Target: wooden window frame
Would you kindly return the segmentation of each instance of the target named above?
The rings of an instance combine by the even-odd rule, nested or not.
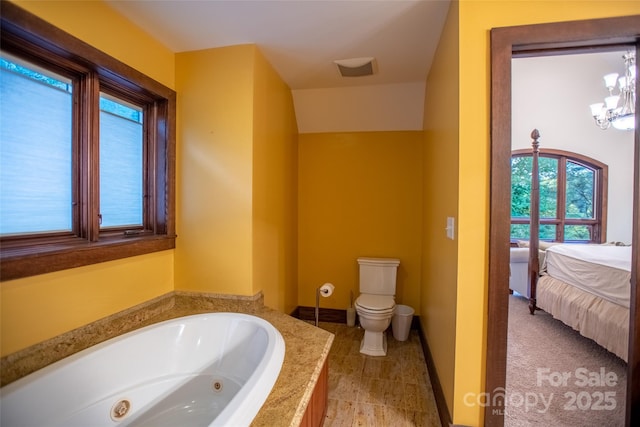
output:
[[[556,233],[553,241],[564,242],[564,226],[569,225],[584,225],[593,227],[590,243],[604,243],[606,239],[608,187],[608,166],[603,163],[589,157],[580,154],[562,150],[552,149],[539,149],[540,157],[554,158],[558,160],[558,188],[556,213],[556,218],[540,218],[540,225],[555,225]],[[566,161],[571,161],[594,171],[594,219],[566,219]],[[533,155],[530,149],[512,150],[512,157],[525,157]],[[530,218],[517,218],[511,217],[511,224],[530,224]],[[516,241],[512,238],[512,244]]]
[[[72,230],[68,233],[47,233],[3,237],[0,241],[0,281],[10,280],[175,248],[175,133],[176,99],[175,91],[9,2],[3,2],[0,29],[2,50],[72,78],[74,82],[73,103],[73,185]],[[101,230],[99,222],[99,103],[100,91],[115,95],[142,107],[144,111],[143,227]]]

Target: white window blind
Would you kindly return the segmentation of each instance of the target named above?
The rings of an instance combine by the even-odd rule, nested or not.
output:
[[[0,235],[62,231],[70,231],[72,226],[72,106],[71,81],[62,76],[43,71],[31,64],[13,61],[3,54],[0,62]]]
[[[142,112],[140,108],[105,94],[101,94],[100,129],[100,211],[102,220],[101,228],[118,227],[141,227],[143,223],[143,139]]]

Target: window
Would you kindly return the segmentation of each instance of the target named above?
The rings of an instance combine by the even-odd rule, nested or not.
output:
[[[101,229],[125,227],[131,230],[144,228],[143,215],[143,184],[144,180],[143,167],[143,113],[142,108],[129,104],[125,101],[101,93],[100,100],[100,162],[99,166],[100,174],[100,223]]]
[[[0,179],[2,185],[0,193],[0,236],[45,232],[70,232],[72,228],[71,210],[72,200],[72,109],[73,105],[72,92],[73,85],[70,79],[7,55],[2,51],[0,58]]]
[[[1,279],[6,280],[168,249],[175,247],[174,181],[175,175],[175,92],[101,52],[56,29],[49,24],[10,3],[5,3],[1,17],[0,86],[0,241]]]
[[[607,166],[597,161],[578,154],[557,150],[541,149],[539,160],[540,198],[540,239],[561,242],[588,242],[599,243],[605,241],[606,221],[606,210]],[[528,240],[530,235],[530,203],[532,156],[530,150],[517,150],[512,153],[511,166],[512,171],[511,190],[511,240]]]

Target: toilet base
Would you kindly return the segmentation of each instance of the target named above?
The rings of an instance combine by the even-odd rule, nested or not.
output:
[[[387,338],[385,332],[377,332],[369,331],[365,330],[364,336],[361,342],[360,353],[371,356],[386,356],[387,350]]]

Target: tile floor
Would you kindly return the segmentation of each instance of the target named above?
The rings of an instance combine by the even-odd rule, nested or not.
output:
[[[344,324],[320,322],[320,327],[335,334],[335,338],[329,357],[329,385],[327,414],[324,423],[324,427],[340,426],[376,426],[383,427],[418,426],[435,427],[440,425],[437,409],[420,342],[418,331],[412,330],[407,341],[402,342],[394,340],[391,330],[387,330],[388,344],[387,356],[381,357],[371,357],[359,353],[360,343],[365,330],[357,327],[349,327]]]

